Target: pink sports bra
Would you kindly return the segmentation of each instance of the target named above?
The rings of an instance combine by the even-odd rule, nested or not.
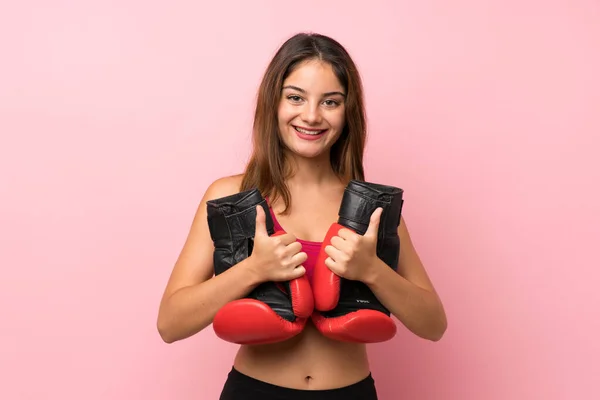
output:
[[[312,283],[312,280],[314,268],[322,243],[323,242],[316,242],[299,239],[296,240],[302,245],[302,249],[308,256],[306,260],[303,265],[306,270],[306,274],[310,282]],[[285,231],[276,218],[275,214],[269,204],[270,215],[271,214],[274,225],[275,232],[276,231],[280,230]]]

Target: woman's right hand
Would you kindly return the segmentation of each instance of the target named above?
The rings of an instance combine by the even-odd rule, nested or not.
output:
[[[266,227],[266,218],[264,209],[260,206],[257,206],[256,224],[254,242],[252,253],[249,258],[252,260],[252,267],[261,282],[271,281],[275,282],[282,281],[287,281],[298,278],[305,274],[306,270],[301,264],[307,260],[307,253],[301,251],[302,247],[293,235],[286,233],[274,236],[269,236]]]

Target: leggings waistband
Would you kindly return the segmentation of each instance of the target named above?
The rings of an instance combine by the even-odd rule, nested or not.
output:
[[[221,395],[220,400],[285,400],[303,400],[307,399],[316,400],[377,400],[377,396],[373,378],[371,374],[359,382],[341,388],[322,390],[307,390],[287,388],[268,383],[248,376],[232,368],[229,374]]]

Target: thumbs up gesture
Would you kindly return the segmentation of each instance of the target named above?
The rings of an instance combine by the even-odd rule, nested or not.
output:
[[[325,261],[325,265],[334,273],[339,276],[346,279],[360,281],[364,281],[366,276],[370,274],[372,268],[376,268],[377,252],[376,254],[377,245],[378,231],[381,215],[383,210],[379,207],[371,214],[369,226],[363,236],[349,229],[345,228],[340,229],[337,235],[332,237],[329,245],[325,247],[325,251],[328,257]]]
[[[265,211],[261,206],[257,206],[257,208],[254,243],[252,254],[249,258],[253,260],[252,264],[261,281],[285,281],[295,279],[305,274],[306,271],[302,264],[307,258],[307,254],[301,251],[302,247],[293,235],[283,232],[279,232],[269,237],[267,230]]]

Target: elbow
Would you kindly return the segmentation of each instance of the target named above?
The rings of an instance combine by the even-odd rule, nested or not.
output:
[[[441,340],[445,334],[448,324],[444,308],[440,302],[438,302],[434,310],[431,310],[431,313],[426,320],[422,320],[422,324],[417,331],[412,331],[417,335],[426,340],[433,342],[437,342]]]
[[[443,325],[437,328],[431,332],[427,339],[433,342],[437,342],[441,340],[446,332],[447,326],[448,325],[444,324]]]
[[[163,341],[168,344],[175,342],[175,340],[170,332],[170,331],[167,325],[159,318],[157,322],[157,329],[160,336]]]
[[[446,326],[443,326],[439,327],[433,327],[429,329],[425,332],[419,332],[421,333],[413,332],[415,333],[423,339],[433,342],[437,342],[441,340],[442,339],[444,335],[446,330]]]
[[[158,327],[158,331],[161,338],[165,343],[170,344],[174,343],[176,340],[173,336],[169,334],[168,330],[164,329],[165,328]]]
[[[169,344],[173,343],[177,341],[177,339],[174,334],[172,324],[169,323],[169,319],[165,315],[165,313],[161,310],[159,313],[156,323],[156,327],[161,338],[165,343]]]
[[[444,312],[442,310],[441,315],[437,320],[437,322],[434,326],[430,331],[430,333],[426,339],[427,339],[433,342],[437,342],[442,339],[447,329],[447,319]]]

